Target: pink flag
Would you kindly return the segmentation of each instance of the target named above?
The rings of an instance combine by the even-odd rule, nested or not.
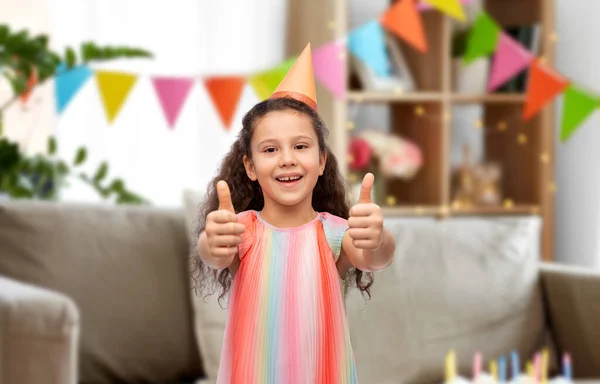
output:
[[[156,92],[166,117],[169,127],[173,128],[181,109],[194,82],[193,78],[165,77],[160,77],[159,76],[151,78]]]
[[[345,62],[344,56],[345,52],[344,45],[340,42],[335,41],[322,46],[315,50],[312,54],[315,77],[335,95],[343,98],[345,90]]]
[[[504,32],[501,32],[498,43],[494,56],[491,71],[490,79],[487,90],[491,92],[519,73],[529,65],[534,59],[534,55],[523,47],[522,45]]]

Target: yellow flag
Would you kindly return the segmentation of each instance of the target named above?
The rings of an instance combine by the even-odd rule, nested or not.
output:
[[[106,71],[96,71],[95,76],[105,111],[109,124],[113,122],[121,109],[129,93],[137,81],[137,75],[118,72]]]
[[[422,0],[431,5],[439,10],[444,13],[461,21],[466,21],[466,16],[463,9],[461,3],[460,5],[460,0]]]

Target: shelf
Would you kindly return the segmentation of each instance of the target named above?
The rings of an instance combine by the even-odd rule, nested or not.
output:
[[[479,206],[460,208],[449,208],[445,206],[421,206],[417,205],[413,206],[382,206],[382,214],[387,217],[417,217],[421,216],[428,217],[467,216],[488,216],[492,215],[497,216],[524,215],[540,215],[540,208],[536,205],[523,204],[508,207],[500,206]]]
[[[347,93],[346,98],[349,101],[360,103],[361,102],[400,102],[437,101],[443,101],[443,94],[435,92],[426,92],[404,93],[389,91],[354,91]]]
[[[450,100],[455,103],[520,103],[524,103],[526,96],[523,94],[505,93],[507,94],[485,94],[479,95],[475,94],[471,95],[467,94],[453,94],[450,96]]]
[[[540,212],[539,206],[535,205],[522,204],[508,207],[500,206],[492,206],[488,207],[482,206],[459,208],[450,208],[450,214],[453,215],[525,215],[538,215]]]

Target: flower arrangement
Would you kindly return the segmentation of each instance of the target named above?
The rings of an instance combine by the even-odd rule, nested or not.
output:
[[[349,167],[352,173],[350,182],[357,182],[359,186],[362,180],[360,176],[370,172],[375,175],[374,193],[378,201],[383,197],[385,180],[394,179],[411,180],[423,165],[423,158],[420,148],[414,143],[395,134],[373,129],[363,130],[351,139],[348,148],[348,155]]]
[[[349,164],[350,168],[355,171],[375,172],[387,178],[397,178],[407,180],[412,179],[421,167],[423,163],[421,151],[416,144],[397,135],[377,130],[372,129],[363,131],[351,139],[349,147],[349,156],[351,160]],[[373,169],[374,162],[378,163],[377,169]]]

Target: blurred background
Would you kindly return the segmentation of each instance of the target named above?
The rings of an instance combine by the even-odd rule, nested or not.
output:
[[[329,142],[340,162],[353,199],[366,172],[375,173],[374,199],[383,209],[388,227],[397,237],[398,249],[395,264],[376,275],[370,302],[354,293],[347,301],[359,376],[362,383],[418,383],[452,381],[457,376],[505,381],[520,375],[539,381],[562,378],[600,379],[600,275],[600,141],[597,109],[600,105],[600,57],[592,46],[600,4],[592,0],[299,0],[144,1],[136,0],[2,0],[0,7],[0,310],[0,334],[8,341],[1,346],[0,383],[215,382],[226,314],[215,300],[204,301],[193,292],[188,256],[194,233],[196,209],[211,178],[237,136],[244,112],[271,94],[307,43],[311,43],[319,110],[330,131]]]

